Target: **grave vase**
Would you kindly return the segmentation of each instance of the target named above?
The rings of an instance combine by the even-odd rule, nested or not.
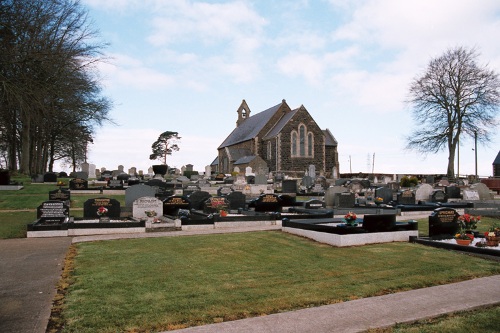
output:
[[[470,239],[455,239],[456,243],[459,245],[467,246],[470,245],[471,241]]]

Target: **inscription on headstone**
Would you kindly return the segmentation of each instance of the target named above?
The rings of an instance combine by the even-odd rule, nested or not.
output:
[[[205,201],[204,210],[205,213],[216,213],[220,211],[221,210],[228,210],[230,205],[230,204],[226,197],[211,197]]]
[[[88,181],[85,179],[79,178],[75,178],[70,180],[69,185],[70,190],[83,190],[88,189]]]
[[[59,189],[51,191],[49,191],[49,200],[52,201],[60,201],[65,202],[69,207],[70,199],[70,191],[59,188]]]
[[[153,218],[153,220],[157,219],[163,215],[163,202],[157,198],[148,196],[149,197],[143,197],[136,199],[133,203],[132,209],[132,214],[134,218],[142,219],[147,218]]]
[[[108,211],[106,214],[107,217],[114,218],[120,218],[120,203],[118,200],[111,198],[94,198],[87,200],[84,204],[84,208],[83,212],[84,218],[92,218],[92,219],[100,217],[97,212],[100,207],[105,207]]]
[[[255,211],[262,212],[281,212],[282,208],[282,201],[280,197],[274,194],[263,194],[258,197],[255,201]]]
[[[183,209],[188,210],[191,208],[191,204],[188,198],[187,198],[183,196],[170,196],[163,201],[163,215],[176,216],[179,210],[179,209]]]
[[[451,208],[443,207],[435,210],[429,217],[429,237],[441,235],[455,235],[459,228],[458,219],[459,213],[458,215],[457,211]]]
[[[351,192],[344,192],[340,193],[337,193],[335,198],[336,204],[335,202],[335,206],[342,208],[350,208],[354,207],[355,203],[355,194]]]
[[[46,224],[58,224],[63,223],[65,219],[69,216],[69,207],[61,201],[54,201],[50,200],[52,201],[47,201],[42,203],[37,209],[37,217],[41,223]]]

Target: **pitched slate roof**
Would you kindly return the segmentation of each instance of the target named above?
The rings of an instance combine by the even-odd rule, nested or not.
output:
[[[500,165],[500,150],[499,152],[493,163],[493,165]]]
[[[325,131],[324,129],[323,132],[325,136],[325,146],[338,146],[338,142],[337,141],[329,130],[328,127]]]
[[[256,114],[244,120],[239,126],[235,128],[218,148],[219,149],[239,143],[250,140],[256,137],[257,135],[262,129],[269,121],[273,115],[277,112],[283,103],[280,103],[266,110]]]
[[[265,135],[263,139],[266,140],[277,136],[292,117],[296,114],[299,109],[300,108],[297,108],[285,114],[269,132]]]
[[[245,164],[249,163],[254,159],[257,157],[254,155],[250,155],[252,156],[245,156],[241,158],[240,158],[233,163],[235,165]]]

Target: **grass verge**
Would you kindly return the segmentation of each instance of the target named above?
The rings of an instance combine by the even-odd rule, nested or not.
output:
[[[251,233],[111,241],[78,244],[74,264],[73,283],[69,288],[63,310],[64,332],[135,332],[167,330],[286,311],[447,283],[500,273],[499,263],[457,253],[408,243],[394,243],[345,248],[335,248],[282,232],[257,232]]]

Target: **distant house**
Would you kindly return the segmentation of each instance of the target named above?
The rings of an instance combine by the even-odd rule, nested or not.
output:
[[[232,173],[237,166],[240,171],[244,171],[246,167],[251,166],[254,172],[281,172],[293,176],[303,176],[310,165],[315,165],[316,174],[331,177],[335,169],[338,176],[339,166],[337,148],[338,144],[332,133],[328,129],[322,130],[303,105],[293,110],[288,106],[285,100],[278,104],[268,109],[253,115],[244,99],[237,110],[236,128],[227,137],[218,148],[218,155],[211,166],[220,173]]]

